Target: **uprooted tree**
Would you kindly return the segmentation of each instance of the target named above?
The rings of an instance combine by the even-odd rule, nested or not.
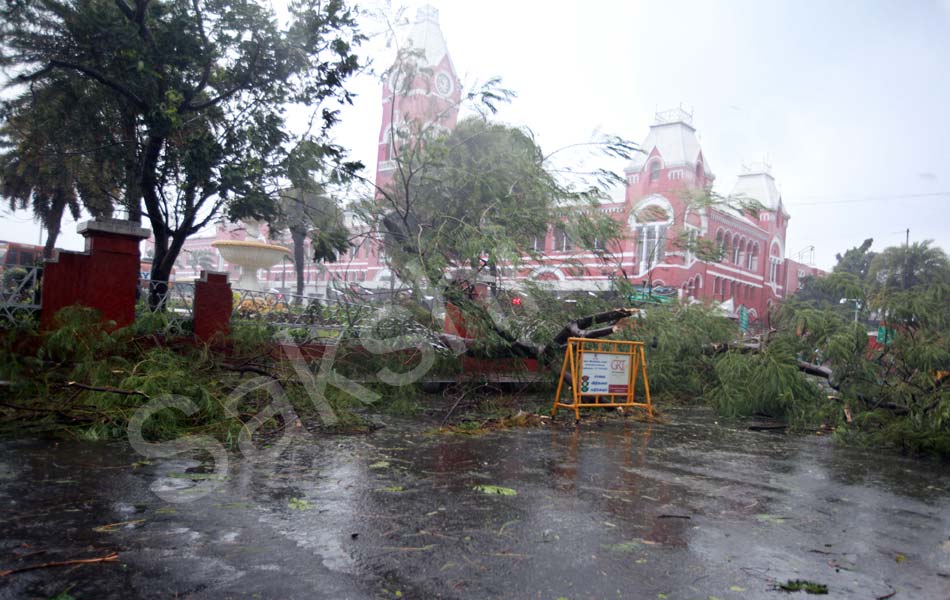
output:
[[[599,186],[577,189],[554,175],[548,167],[550,161],[528,130],[495,123],[483,115],[463,119],[450,131],[431,132],[424,123],[404,123],[397,144],[395,175],[391,183],[376,190],[375,198],[362,207],[367,218],[380,233],[379,240],[395,274],[420,297],[433,290],[463,313],[470,329],[479,331],[479,349],[469,345],[468,350],[494,356],[548,356],[545,346],[520,340],[503,326],[476,296],[479,282],[496,282],[503,273],[509,273],[543,257],[534,240],[543,239],[552,223],[579,248],[603,254],[605,244],[620,238],[619,223],[597,209],[605,194]],[[575,321],[565,328],[580,336],[608,335],[603,327],[587,330],[594,325],[610,325],[629,315],[629,310],[619,309]],[[598,143],[604,150],[617,156],[627,156],[634,146],[612,137]],[[557,335],[552,343],[566,343],[566,335]],[[508,96],[492,92],[491,100]]]
[[[914,451],[927,451],[950,457],[950,301],[950,262],[943,251],[926,242],[888,248],[865,261],[871,241],[839,257],[839,264],[829,276],[807,281],[803,289],[786,301],[775,317],[775,329],[758,344],[726,352],[716,363],[716,383],[711,398],[725,414],[770,414],[802,423],[835,423],[839,434]],[[799,370],[827,380],[826,395],[799,375]],[[866,320],[879,323],[877,343],[870,344]]]

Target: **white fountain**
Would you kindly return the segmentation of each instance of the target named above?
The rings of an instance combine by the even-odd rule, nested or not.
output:
[[[257,270],[269,268],[280,262],[284,256],[290,256],[290,250],[285,247],[266,243],[256,227],[251,224],[247,224],[248,233],[258,236],[262,241],[248,240],[244,241],[232,240],[223,240],[215,241],[211,245],[216,248],[227,263],[241,266],[241,276],[235,287],[239,289],[261,290],[261,285],[257,278]]]

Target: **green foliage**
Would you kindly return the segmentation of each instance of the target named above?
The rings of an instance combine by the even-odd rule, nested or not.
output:
[[[509,92],[491,93],[495,80],[479,93],[469,93],[465,99],[482,102],[482,116],[464,119],[447,133],[446,122],[458,107],[432,117],[431,122],[394,123],[393,160],[397,167],[390,185],[376,191],[361,209],[367,222],[377,224],[384,233],[385,251],[401,280],[415,285],[423,279],[442,288],[449,286],[443,277],[451,269],[454,280],[474,280],[480,274],[497,275],[500,268],[517,268],[527,260],[541,257],[534,239],[543,238],[550,226],[557,225],[560,235],[570,239],[570,246],[604,255],[609,244],[619,236],[619,223],[597,209],[601,200],[606,199],[604,183],[609,179],[607,172],[599,172],[592,183],[569,175],[578,173],[571,167],[555,165],[552,157],[560,151],[544,154],[529,130],[491,122],[483,114],[493,111],[493,102],[509,98]],[[615,137],[576,146],[597,147],[612,156],[627,156],[633,146]]]
[[[650,307],[645,310],[645,317],[637,320],[633,327],[624,330],[623,338],[641,341],[647,344],[647,359],[651,390],[658,398],[682,402],[702,402],[714,382],[717,357],[709,352],[710,347],[731,341],[736,335],[736,325],[703,305],[675,305],[670,307]]]
[[[940,285],[950,284],[950,264],[946,255],[942,249],[931,246],[932,241],[916,242],[909,246],[888,247],[871,262],[867,278],[872,289],[877,292],[898,290],[906,291]]]
[[[402,172],[412,172],[412,181],[397,178],[389,188],[383,191],[384,201],[373,206],[387,233],[386,250],[398,270],[405,271],[410,264],[418,264],[431,280],[439,282],[448,268],[462,268],[476,274],[504,263],[517,263],[534,252],[532,242],[535,237],[544,236],[549,224],[562,222],[562,203],[571,199],[578,204],[569,208],[572,218],[564,220],[563,226],[573,241],[594,248],[594,239],[607,240],[617,237],[616,222],[595,210],[598,201],[592,197],[575,194],[561,184],[545,167],[545,157],[533,138],[526,130],[489,122],[480,118],[470,118],[462,121],[449,133],[413,146],[410,139],[402,155]],[[417,278],[417,274],[406,273],[406,282]]]
[[[792,592],[804,591],[808,594],[824,595],[828,593],[828,587],[827,585],[806,580],[789,580],[783,583],[778,586],[781,591]]]
[[[184,240],[224,213],[233,219],[250,217],[267,220],[276,217],[276,183],[290,172],[290,155],[295,147],[336,166],[337,178],[359,169],[359,163],[346,162],[342,147],[329,141],[328,132],[340,118],[335,106],[352,100],[343,83],[362,66],[354,52],[363,40],[356,23],[356,14],[343,2],[290,2],[287,19],[278,20],[268,3],[214,0],[196,5],[186,0],[157,0],[141,3],[66,0],[58,3],[8,2],[0,6],[0,67],[18,74],[12,81],[11,121],[30,124],[25,144],[14,139],[12,159],[32,168],[26,181],[16,183],[20,200],[28,187],[37,201],[50,195],[61,213],[64,206],[74,207],[76,190],[90,189],[100,196],[122,201],[134,219],[141,216],[143,204],[156,241],[151,279],[166,281]],[[292,103],[312,107],[320,117],[314,134],[295,135],[284,121],[285,106]],[[33,161],[39,147],[54,151],[45,163]],[[68,110],[44,110],[45,103]],[[57,219],[51,207],[48,218]]]
[[[84,132],[84,117],[101,107],[101,99],[91,88],[64,76],[52,76],[47,82],[33,86],[31,94],[11,101],[8,107],[9,118],[0,129],[0,193],[8,201],[11,209],[31,209],[35,218],[47,230],[46,253],[55,247],[63,216],[68,212],[76,220],[84,206],[93,216],[106,216],[111,213],[111,204],[104,199],[109,190],[107,179],[114,174],[114,165],[105,159],[109,147],[100,140],[90,139]]]
[[[857,277],[859,281],[866,280],[869,274],[870,266],[877,253],[869,251],[873,242],[873,238],[868,238],[859,246],[848,250],[843,254],[836,254],[837,263],[834,268],[834,273],[849,273]]]
[[[307,387],[297,377],[291,365],[275,360],[274,332],[268,325],[253,323],[235,328],[234,341],[226,357],[186,338],[174,339],[151,335],[157,317],[119,331],[99,322],[99,314],[85,307],[70,307],[57,314],[58,329],[41,334],[29,327],[3,331],[0,341],[0,373],[12,383],[8,389],[10,401],[0,411],[0,430],[22,433],[28,431],[53,431],[93,441],[125,436],[127,424],[135,411],[149,401],[170,394],[188,398],[198,408],[191,416],[170,408],[157,412],[144,423],[143,434],[151,440],[172,439],[191,432],[209,433],[229,442],[236,441],[240,430],[274,400],[265,388],[242,394],[236,405],[226,410],[230,393],[249,378],[269,371],[282,386],[297,415],[304,419],[316,417],[316,407]],[[326,394],[338,420],[337,429],[366,429],[366,421],[353,412],[358,403],[330,385]],[[264,430],[287,426],[274,416],[261,423]],[[227,364],[254,365],[250,374]]]
[[[731,350],[719,359],[715,368],[718,383],[711,393],[710,398],[721,415],[729,417],[760,415],[788,419],[794,423],[803,423],[814,411],[821,396],[819,389],[801,374],[794,357],[794,344],[788,340],[782,339],[769,344],[764,351],[745,354]]]
[[[279,214],[272,228],[273,233],[285,229],[290,232],[293,243],[293,253],[298,295],[303,294],[305,261],[304,244],[309,232],[311,239],[312,260],[316,262],[337,262],[350,246],[350,233],[346,226],[343,212],[337,202],[326,194],[324,187],[309,179],[310,169],[300,168],[301,173],[291,173],[291,179],[298,186],[281,192],[278,205]],[[297,154],[293,153],[289,162],[294,166],[293,171],[300,167],[296,158]],[[300,177],[302,181],[297,181],[296,177]]]
[[[830,276],[812,281],[784,306],[776,321],[781,336],[796,340],[793,350],[799,357],[829,367],[833,373],[831,382],[840,400],[853,415],[853,423],[847,423],[840,405],[823,406],[819,416],[835,427],[838,438],[855,443],[893,446],[905,450],[950,456],[950,387],[940,373],[950,369],[950,265],[944,252],[927,242],[888,248],[878,254],[868,253],[869,241],[839,257],[839,264]],[[842,309],[834,305],[836,297],[857,298],[862,304],[862,314],[877,316],[882,327],[895,331],[889,344],[872,350],[868,346],[868,328],[862,323],[851,323],[850,308]]]

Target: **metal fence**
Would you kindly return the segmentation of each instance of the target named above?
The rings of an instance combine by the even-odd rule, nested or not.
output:
[[[420,323],[400,312],[392,312],[392,304],[373,304],[354,302],[345,298],[326,300],[291,294],[235,289],[232,325],[265,324],[274,329],[277,336],[286,336],[299,343],[333,344],[345,338],[373,338],[377,340],[394,340],[408,336],[416,338],[425,337],[434,346],[442,347],[439,337]]]
[[[26,266],[0,265],[0,321],[11,325],[21,322],[38,318],[41,305],[42,266]]]
[[[141,323],[146,319],[153,319],[152,327],[165,335],[183,335],[191,333],[194,314],[194,299],[195,289],[193,283],[165,282],[161,281],[140,279],[138,283],[138,300],[136,304],[136,320]]]
[[[380,307],[338,300],[322,301],[311,297],[256,290],[234,289],[232,323],[237,326],[250,323],[263,323],[290,334],[296,341],[310,341],[331,342],[338,339],[347,332],[351,333],[365,327],[381,311]]]

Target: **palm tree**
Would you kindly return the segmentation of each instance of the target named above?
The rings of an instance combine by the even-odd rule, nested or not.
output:
[[[90,140],[75,132],[83,116],[97,102],[68,80],[59,79],[33,89],[32,95],[40,99],[29,104],[22,98],[12,102],[8,119],[0,130],[0,193],[9,203],[11,210],[32,209],[34,217],[48,232],[43,256],[50,257],[57,241],[63,216],[67,210],[75,220],[79,218],[83,207],[94,217],[110,216],[112,212],[111,186],[106,183],[114,174],[115,168],[108,151],[100,152],[101,147],[112,147],[98,140]]]
[[[193,270],[198,271],[200,270],[211,271],[215,270],[216,266],[215,261],[215,255],[212,251],[201,249],[203,250],[186,251],[189,256],[189,263]]]
[[[279,203],[280,215],[274,231],[288,230],[292,238],[297,296],[303,296],[304,283],[305,242],[309,232],[311,239],[312,259],[317,262],[335,263],[349,247],[349,233],[345,225],[342,211],[334,200],[327,195],[322,187],[314,183],[311,190],[291,189],[284,190],[281,194]]]
[[[908,291],[923,286],[950,283],[950,263],[944,251],[937,247],[932,247],[932,239],[921,242],[916,242],[908,246],[897,246],[888,248],[874,258],[869,269],[869,281],[872,287],[894,291]]]

